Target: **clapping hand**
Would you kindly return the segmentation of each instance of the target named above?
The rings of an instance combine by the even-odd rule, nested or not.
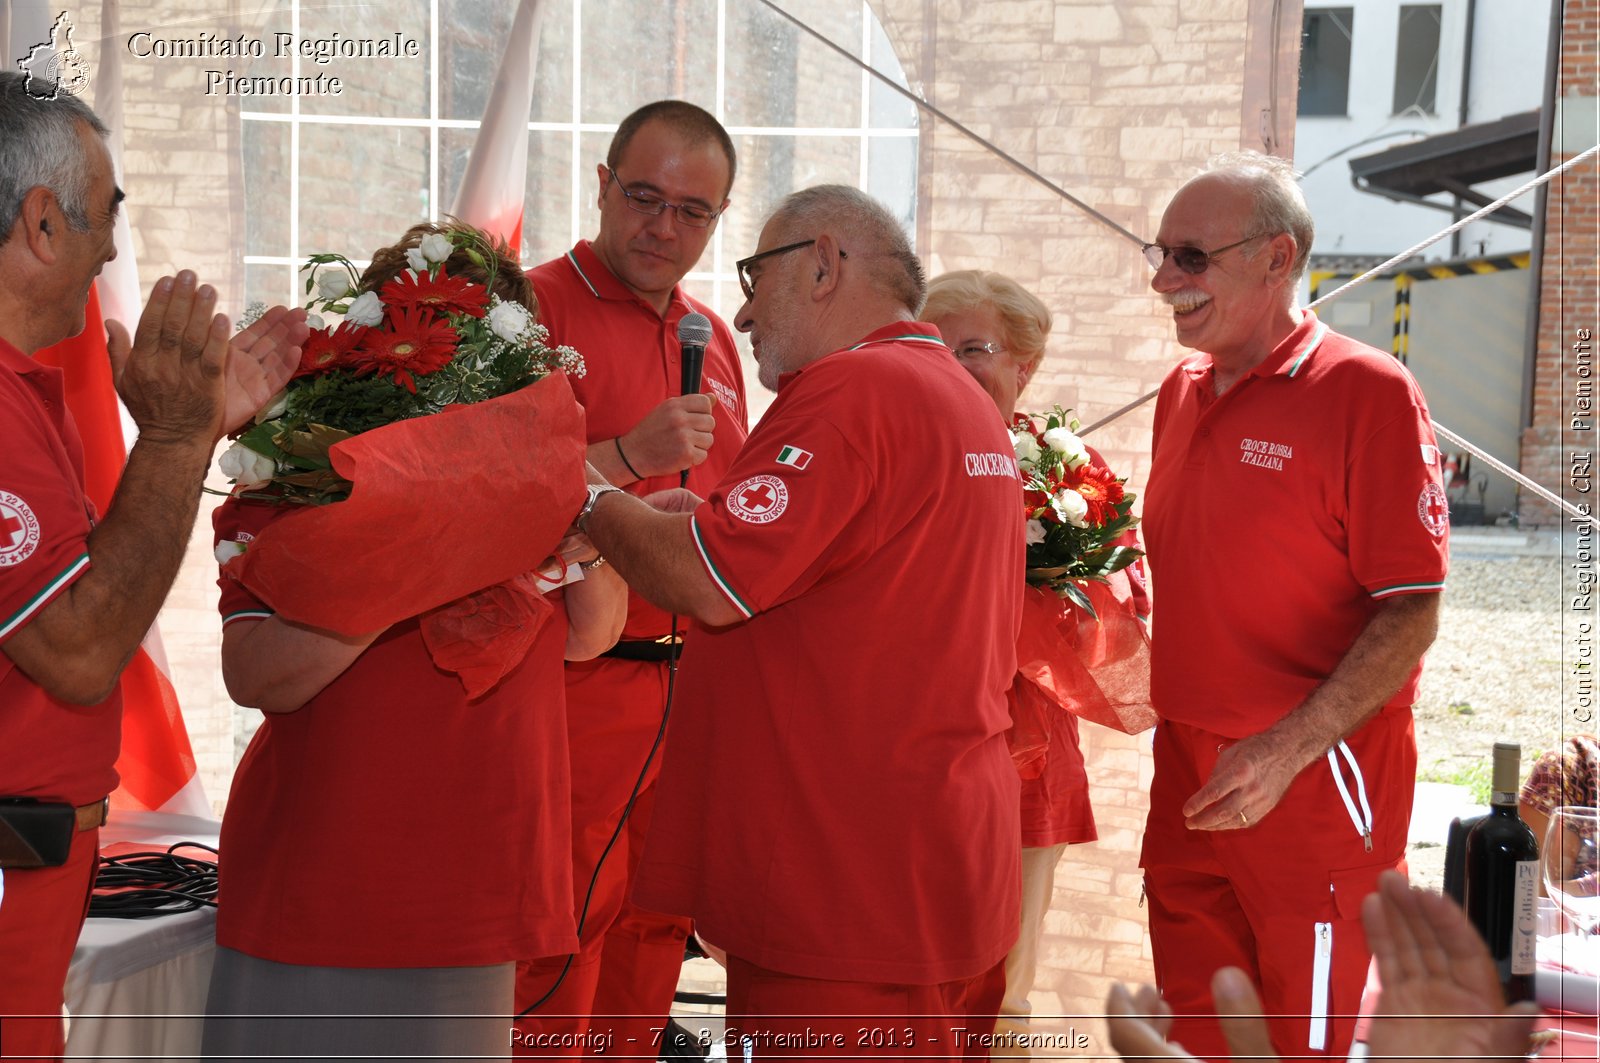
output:
[[[1382,990],[1368,1036],[1369,1056],[1441,1060],[1519,1060],[1529,1052],[1529,1037],[1539,1008],[1529,1001],[1506,1008],[1496,968],[1483,941],[1454,901],[1438,894],[1411,888],[1399,872],[1385,872],[1379,879],[1377,892],[1366,897],[1361,908],[1364,927],[1378,967]]]
[[[256,414],[285,386],[299,364],[301,349],[309,333],[305,311],[301,309],[290,310],[282,306],[274,306],[231,339],[227,364],[226,401],[222,423],[223,433],[233,431]]]
[[[157,281],[132,339],[119,321],[106,321],[107,343],[115,387],[145,441],[160,443],[187,443],[202,439],[207,445],[219,437],[224,400],[224,372],[228,357],[228,318],[214,312],[218,294],[208,285],[197,285],[196,274],[186,270]]]

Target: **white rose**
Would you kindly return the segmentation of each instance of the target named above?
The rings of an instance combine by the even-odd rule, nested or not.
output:
[[[246,544],[225,540],[216,544],[213,555],[220,565],[225,565],[235,557],[242,555],[246,550]]]
[[[318,296],[325,300],[335,300],[343,297],[350,289],[350,281],[348,272],[339,266],[320,270],[315,277]]]
[[[275,460],[251,449],[240,442],[235,442],[219,459],[219,470],[237,485],[247,490],[268,484],[277,471]]]
[[[281,391],[260,410],[255,416],[254,421],[258,424],[278,418],[285,413],[288,405],[287,389]]]
[[[314,313],[308,313],[306,319],[307,326],[310,330],[319,331],[327,328],[325,320],[320,314]]]
[[[420,253],[427,262],[432,263],[442,262],[448,259],[454,250],[454,246],[448,237],[440,234],[430,234],[422,239],[419,246]]]
[[[1031,545],[1042,543],[1046,537],[1046,530],[1044,525],[1039,519],[1029,519],[1026,523],[1026,544]]]
[[[429,268],[427,261],[419,248],[410,248],[405,251],[405,258],[410,268],[419,274],[428,272]]]
[[[531,317],[526,308],[519,303],[500,301],[488,312],[487,319],[490,328],[499,337],[508,341],[515,341],[522,337],[531,324]]]
[[[383,319],[385,308],[375,292],[368,291],[363,293],[351,303],[345,315],[345,320],[357,325],[370,327],[380,324]]]
[[[1075,527],[1083,528],[1088,526],[1088,505],[1084,498],[1075,490],[1067,489],[1062,491],[1051,500],[1052,509],[1062,521]]]
[[[1059,427],[1045,431],[1043,437],[1045,447],[1062,454],[1068,467],[1076,468],[1089,462],[1090,458],[1087,449],[1081,439],[1067,427]]]
[[[1015,434],[1013,439],[1015,455],[1020,464],[1029,465],[1034,465],[1041,455],[1042,451],[1037,441],[1031,433],[1021,432]]]

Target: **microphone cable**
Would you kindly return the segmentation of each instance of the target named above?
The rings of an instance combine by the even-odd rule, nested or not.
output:
[[[626,825],[650,769],[663,743],[672,704],[681,645],[681,641],[674,641],[668,660],[668,678],[667,691],[660,724],[656,735],[616,826],[598,859],[587,888],[576,927],[581,949],[581,936],[600,872]],[[523,1019],[547,1002],[555,993],[566,977],[576,957],[576,952],[568,955],[556,980],[542,996],[517,1013],[513,1021]],[[669,620],[674,639],[678,629],[678,616],[674,612]]]
[[[193,911],[203,907],[216,907],[218,850],[196,842],[179,842],[163,851],[142,851],[101,858],[96,874],[88,911],[90,917],[132,919],[142,919]],[[179,849],[198,849],[210,854],[210,859],[178,855]]]

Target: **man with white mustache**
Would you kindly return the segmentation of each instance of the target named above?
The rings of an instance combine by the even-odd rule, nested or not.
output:
[[[1170,371],[1159,394],[1143,523],[1159,602],[1153,633],[1152,700],[1160,714],[1149,816],[1142,855],[1158,984],[1177,1016],[1171,1036],[1199,1057],[1228,1058],[1208,986],[1217,967],[1237,965],[1258,983],[1279,1054],[1346,1056],[1370,957],[1358,914],[1382,870],[1403,867],[1416,757],[1411,711],[1424,652],[1434,638],[1447,559],[1447,504],[1439,479],[1438,453],[1423,394],[1397,359],[1335,333],[1295,301],[1314,235],[1312,220],[1291,168],[1283,160],[1245,151],[1221,157],[1177,192],[1144,254],[1155,273],[1151,285],[1172,309],[1177,341],[1195,352]]]

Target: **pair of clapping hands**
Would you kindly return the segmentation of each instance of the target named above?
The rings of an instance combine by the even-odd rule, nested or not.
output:
[[[116,389],[144,439],[154,442],[197,441],[208,445],[249,420],[283,388],[299,364],[301,347],[308,334],[305,311],[276,306],[235,335],[226,316],[215,312],[218,293],[209,285],[199,284],[194,273],[185,269],[175,277],[163,277],[155,284],[132,338],[120,322],[107,320],[107,345]]]
[[[1412,888],[1397,871],[1381,875],[1378,890],[1363,901],[1362,919],[1383,987],[1367,1035],[1368,1059],[1522,1061],[1539,1011],[1530,1001],[1506,1007],[1495,966],[1480,937],[1454,902],[1437,894]],[[1194,1059],[1182,1046],[1164,1039],[1173,1014],[1150,986],[1131,994],[1121,986],[1114,986],[1106,1004],[1111,1043],[1124,1058]],[[1256,990],[1238,968],[1221,968],[1211,983],[1220,1024],[1235,1059],[1276,1060]]]

